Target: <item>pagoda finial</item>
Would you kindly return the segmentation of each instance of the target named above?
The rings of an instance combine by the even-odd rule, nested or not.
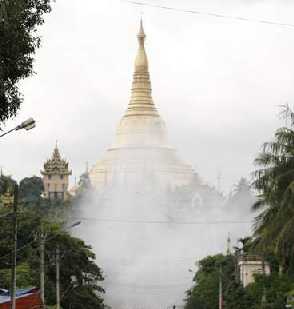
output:
[[[144,46],[144,42],[146,37],[144,30],[143,21],[142,16],[140,20],[140,24],[139,33],[137,35],[138,41],[139,39],[139,44],[142,46]]]
[[[159,116],[152,99],[151,90],[151,84],[148,66],[148,61],[144,45],[146,36],[144,30],[143,21],[141,17],[139,31],[137,35],[139,46],[135,61],[135,68],[133,78],[131,98],[128,107],[127,111],[125,116],[129,116],[148,115],[157,117]]]
[[[58,147],[58,141],[56,140],[55,148],[53,152],[53,156],[52,158],[56,160],[61,160],[61,158]]]

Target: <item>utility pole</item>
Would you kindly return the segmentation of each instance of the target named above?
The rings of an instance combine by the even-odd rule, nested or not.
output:
[[[45,255],[45,236],[44,231],[43,224],[41,224],[40,244],[40,290],[41,298],[43,305],[44,307],[45,305],[45,261],[44,263]]]
[[[226,251],[227,255],[227,256],[231,255],[231,240],[230,233],[228,233],[227,244],[227,253]]]
[[[264,307],[267,302],[266,294],[266,290],[265,283],[263,283],[263,292],[261,302],[262,309]],[[265,275],[265,260],[263,256],[262,258],[262,271],[264,277]]]
[[[57,246],[56,253],[56,309],[60,309],[60,250],[59,246]]]
[[[57,245],[56,252],[56,309],[61,309],[61,301],[60,284],[60,249],[59,245]],[[66,229],[70,229],[77,226],[81,224],[81,221],[76,221],[78,222],[75,222]]]
[[[222,276],[222,268],[220,265],[219,280],[219,309],[223,309],[223,291]]]
[[[19,185],[15,184],[14,191],[13,213],[13,244],[12,257],[11,278],[11,309],[16,309],[16,266],[17,260],[16,262],[17,252],[17,218],[18,198],[18,186]]]

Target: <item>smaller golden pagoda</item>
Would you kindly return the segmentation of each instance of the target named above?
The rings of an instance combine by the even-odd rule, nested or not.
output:
[[[12,207],[12,206],[14,202],[14,196],[12,192],[8,189],[0,198],[1,199],[1,203],[3,206],[3,207],[7,208]]]

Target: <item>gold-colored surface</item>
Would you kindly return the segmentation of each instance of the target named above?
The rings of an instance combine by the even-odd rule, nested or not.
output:
[[[14,195],[9,191],[11,190],[6,190],[8,191],[4,193],[1,197],[1,203],[2,203],[4,207],[11,207],[13,205],[14,201]]]
[[[139,46],[135,62],[135,67],[133,77],[131,97],[125,117],[143,115],[149,115],[157,117],[159,116],[155,106],[153,102],[151,93],[152,93],[150,77],[148,65],[148,61],[145,49],[145,40],[146,36],[144,30],[142,20],[141,20],[139,32],[137,36],[139,44]]]
[[[159,114],[152,99],[151,84],[148,65],[148,61],[145,49],[145,39],[146,37],[141,20],[139,33],[137,35],[139,46],[135,61],[135,66],[132,84],[131,97],[126,111],[119,123],[114,142],[103,157],[95,165],[91,170],[89,174],[90,179],[93,186],[98,189],[113,184],[126,184],[131,186],[143,183],[152,174],[162,187],[174,187],[190,184],[194,174],[192,167],[186,164],[179,159],[177,153],[169,144],[165,123]]]

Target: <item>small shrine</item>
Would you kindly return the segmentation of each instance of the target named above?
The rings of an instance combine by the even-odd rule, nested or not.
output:
[[[62,159],[57,145],[56,146],[53,152],[52,158],[46,161],[44,165],[44,168],[41,173],[43,177],[44,191],[44,197],[50,200],[59,200],[63,201],[67,200],[69,196],[68,190],[69,180],[69,176],[73,173],[69,169],[69,165],[66,160]]]

